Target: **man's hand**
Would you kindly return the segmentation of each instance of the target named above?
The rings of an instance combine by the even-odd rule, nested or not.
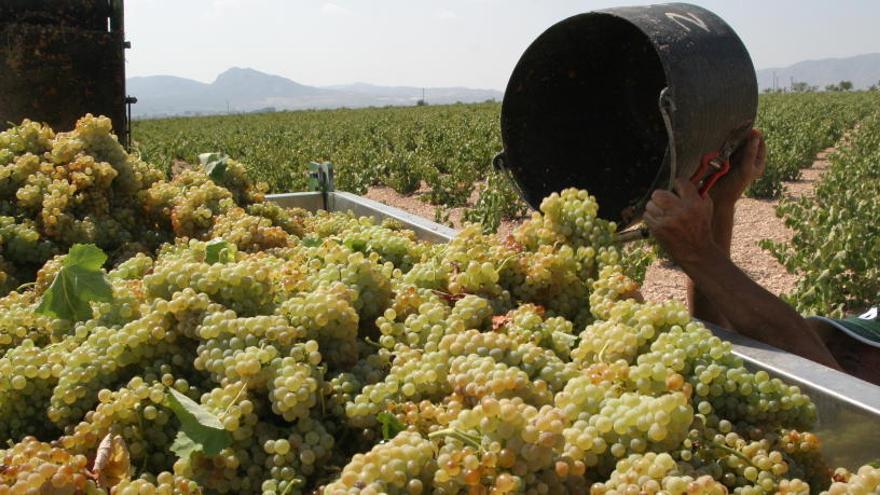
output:
[[[731,208],[750,184],[764,173],[766,162],[766,145],[762,134],[758,129],[753,129],[746,140],[731,157],[731,169],[725,176],[721,177],[709,192],[716,206],[720,208]]]
[[[653,235],[673,260],[683,266],[691,262],[701,261],[707,254],[717,250],[713,237],[712,225],[713,213],[713,202],[711,198],[701,196],[696,186],[686,179],[678,178],[673,185],[677,195],[665,190],[655,190],[647,204],[643,218]]]

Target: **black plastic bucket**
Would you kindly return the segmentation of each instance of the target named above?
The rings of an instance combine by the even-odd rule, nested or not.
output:
[[[600,205],[600,216],[626,226],[638,219],[652,190],[670,187],[673,177],[692,177],[708,153],[723,152],[722,159],[743,141],[755,120],[758,98],[756,74],[748,52],[735,32],[720,18],[704,8],[678,3],[637,7],[614,8],[574,16],[557,23],[540,35],[522,55],[512,74],[502,103],[501,126],[504,151],[496,157],[495,166],[510,171],[525,200],[536,209],[545,196],[571,186],[586,189],[596,196]]]

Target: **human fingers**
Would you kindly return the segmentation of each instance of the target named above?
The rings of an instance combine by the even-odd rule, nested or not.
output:
[[[663,189],[658,189],[653,192],[651,198],[651,202],[653,202],[662,209],[667,209],[676,207],[681,202],[680,198],[671,192]]]
[[[656,218],[662,217],[664,214],[664,210],[660,207],[653,201],[649,201],[646,206],[645,212]]]
[[[655,215],[650,212],[646,210],[642,215],[642,219],[645,223],[653,234],[659,225],[659,219]]]
[[[682,200],[686,202],[701,201],[702,199],[696,186],[688,180],[684,178],[677,178],[674,183],[674,190]]]

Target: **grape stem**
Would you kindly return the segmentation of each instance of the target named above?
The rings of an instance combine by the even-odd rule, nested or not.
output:
[[[34,282],[29,282],[21,284],[21,285],[15,290],[20,292],[22,289],[26,289],[31,287],[36,286],[36,281],[32,281]]]
[[[368,344],[380,349],[383,348],[382,345],[368,337],[364,337],[364,341]]]
[[[293,480],[289,480],[287,485],[286,485],[284,490],[282,491],[281,495],[286,495],[289,489],[294,485],[301,485],[302,483],[299,479],[295,479]]]
[[[237,401],[243,392],[247,388],[248,380],[243,380],[242,385],[236,395],[228,405],[223,414],[224,418],[230,409]]]
[[[429,439],[435,439],[439,437],[450,437],[458,440],[477,449],[481,449],[480,437],[472,434],[467,433],[456,428],[449,428],[433,432],[428,434]]]
[[[326,373],[326,367],[323,365],[316,367],[319,371],[318,377],[320,382],[319,387],[321,391],[320,395],[320,399],[321,411],[322,415],[326,414],[326,407],[324,393],[324,386],[325,384],[324,377]]]
[[[712,446],[729,454],[738,457],[750,466],[757,468],[751,461],[747,456],[736,450],[725,445],[719,443],[715,440],[711,441]]]
[[[602,348],[599,352],[597,356],[597,362],[602,363],[604,363],[604,353],[609,345],[611,341],[609,340],[610,341],[606,341]]]
[[[512,256],[509,256],[503,260],[501,264],[497,267],[496,273],[500,273],[506,266],[508,262],[512,261],[516,257]]]

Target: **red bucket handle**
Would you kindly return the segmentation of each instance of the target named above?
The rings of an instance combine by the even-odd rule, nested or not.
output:
[[[721,161],[721,151],[713,151],[703,155],[700,166],[690,179],[693,184],[698,187],[699,193],[702,197],[706,196],[708,192],[720,178],[728,173],[730,169],[730,163],[729,158]]]

